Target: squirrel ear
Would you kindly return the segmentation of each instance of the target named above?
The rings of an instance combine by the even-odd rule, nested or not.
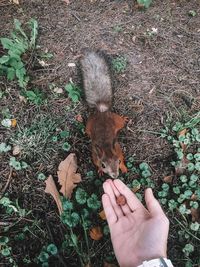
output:
[[[95,145],[95,149],[97,154],[98,154],[98,156],[102,157],[103,155],[103,150],[97,145]]]

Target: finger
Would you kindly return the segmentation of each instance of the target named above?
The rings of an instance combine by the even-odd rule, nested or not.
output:
[[[111,186],[113,190],[115,197],[117,198],[121,195],[120,193],[114,184],[112,180],[107,180],[107,181]],[[124,205],[120,206],[125,216],[126,215],[128,214],[131,213],[131,210],[127,203]]]
[[[136,196],[122,181],[118,179],[117,179],[113,181],[116,187],[121,194],[124,195],[127,201],[128,206],[130,207],[131,211],[134,211],[139,208],[142,209],[146,210],[145,208],[140,201]]]
[[[159,203],[155,197],[154,196],[151,188],[147,188],[145,191],[145,200],[147,208],[150,213],[153,217],[156,216],[164,215],[164,213]]]
[[[104,191],[109,197],[113,208],[118,218],[122,217],[123,215],[122,209],[121,208],[116,202],[116,198],[112,188],[109,182],[107,180],[105,183],[104,181],[103,187]]]
[[[106,194],[105,193],[102,197],[102,201],[104,210],[106,215],[106,218],[108,222],[109,227],[110,227],[115,223],[117,222],[117,216],[112,206],[109,196]]]

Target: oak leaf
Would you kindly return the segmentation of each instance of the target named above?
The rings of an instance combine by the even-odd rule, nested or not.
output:
[[[96,240],[100,240],[103,236],[103,234],[101,228],[99,226],[95,226],[97,227],[93,227],[90,231],[89,234],[91,238],[91,239]]]
[[[58,181],[61,186],[60,192],[66,197],[69,198],[71,198],[72,193],[74,189],[77,185],[77,183],[81,182],[81,175],[78,173],[76,173],[77,169],[77,159],[75,154],[74,153],[70,153],[67,158],[59,164],[58,169],[58,173],[57,171],[58,177]]]
[[[52,175],[49,175],[49,176],[45,181],[46,184],[45,193],[47,193],[51,194],[55,201],[59,211],[60,216],[61,215],[63,210],[62,208],[62,204],[60,199],[60,195],[57,189],[54,181]]]

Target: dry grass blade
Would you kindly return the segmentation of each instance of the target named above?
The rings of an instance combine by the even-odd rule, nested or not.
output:
[[[59,211],[60,216],[62,212],[63,211],[61,202],[60,197],[60,195],[57,189],[54,181],[52,175],[50,175],[45,182],[46,184],[45,193],[51,194],[55,201]]]
[[[81,182],[81,175],[78,173],[76,173],[77,169],[77,159],[75,154],[71,153],[66,159],[59,164],[58,170],[57,175],[58,173],[58,182],[60,183],[61,187],[60,191],[65,197],[70,198],[74,189],[77,185],[77,183]]]

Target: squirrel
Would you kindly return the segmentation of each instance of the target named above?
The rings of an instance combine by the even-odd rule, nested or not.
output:
[[[111,83],[108,66],[103,56],[96,52],[87,51],[80,62],[82,71],[84,91],[87,104],[91,108],[95,109],[95,113],[90,115],[86,124],[86,134],[91,138],[92,144],[92,157],[93,163],[97,166],[100,176],[104,173],[108,174],[112,178],[117,178],[119,175],[119,168],[123,173],[127,173],[127,169],[124,162],[124,157],[119,144],[117,141],[117,137],[119,130],[123,128],[127,122],[127,118],[110,111],[112,104],[113,93]]]

